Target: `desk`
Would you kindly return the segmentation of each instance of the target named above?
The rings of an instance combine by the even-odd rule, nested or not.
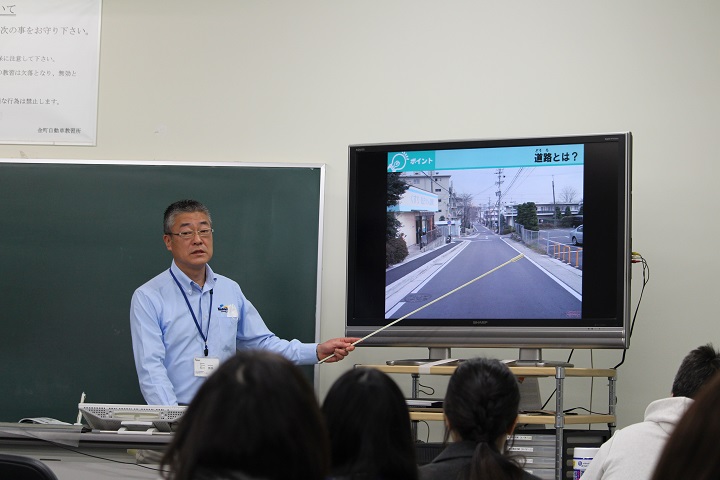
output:
[[[158,480],[160,477],[158,470],[145,469],[137,465],[126,465],[110,463],[59,462],[43,461],[55,474],[59,480]]]
[[[157,465],[136,465],[134,454],[128,453],[128,449],[164,450],[172,438],[171,434],[157,434],[149,435],[138,433],[123,434],[112,432],[82,431],[82,427],[71,425],[66,426],[7,423],[0,423],[0,452],[32,457],[42,461],[52,469],[60,480],[109,480],[128,479],[132,480],[157,479],[159,474]]]

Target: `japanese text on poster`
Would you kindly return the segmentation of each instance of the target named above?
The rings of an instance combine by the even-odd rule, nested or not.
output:
[[[0,0],[0,143],[15,144],[96,145],[101,0]]]

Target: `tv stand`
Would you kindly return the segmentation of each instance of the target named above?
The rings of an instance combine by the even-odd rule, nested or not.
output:
[[[459,359],[399,359],[395,360],[390,360],[386,361],[386,364],[392,366],[418,366],[427,364],[432,363],[444,366],[457,366],[463,360]]]
[[[464,360],[451,358],[451,348],[430,347],[428,358],[403,359],[389,360],[385,364],[392,366],[418,366],[433,363],[444,366],[456,366]],[[547,361],[542,359],[542,349],[538,348],[520,348],[518,358],[515,360],[505,361],[506,365],[514,367],[565,367],[570,368],[575,366],[571,363],[559,361]],[[445,362],[441,361],[448,360]]]
[[[506,365],[514,367],[575,367],[571,363],[559,361],[546,361],[542,359],[542,350],[539,348],[520,348],[519,352],[519,356],[517,360],[507,361]]]
[[[385,364],[393,366],[417,366],[432,363],[437,363],[446,366],[457,366],[461,360],[451,358],[451,349],[449,348],[430,347],[428,358],[422,359],[419,358],[415,359],[406,359],[388,360]]]
[[[614,431],[616,423],[616,390],[617,370],[611,369],[548,367],[522,367],[514,366],[509,369],[517,377],[555,378],[555,409],[549,411],[541,410],[522,413],[518,416],[518,424],[534,427],[553,425],[555,432],[555,445],[554,449],[555,459],[555,480],[564,480],[563,469],[566,457],[564,446],[564,429],[569,425],[607,424],[610,435]],[[565,414],[564,403],[565,380],[569,378],[592,378],[594,377],[604,377],[608,379],[608,413],[569,414]],[[435,366],[422,365],[418,366],[386,365],[360,365],[355,368],[374,368],[389,374],[400,374],[411,375],[411,398],[418,399],[420,391],[418,378],[422,375],[432,375],[451,376],[458,367],[441,365]],[[444,421],[443,411],[430,411],[410,407],[413,438],[417,439],[417,423],[421,421]]]

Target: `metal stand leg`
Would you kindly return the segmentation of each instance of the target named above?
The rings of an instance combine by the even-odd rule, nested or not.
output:
[[[616,391],[616,377],[608,377],[609,385],[609,414],[616,418],[616,406],[617,402]],[[616,427],[616,422],[611,422],[613,423],[608,423],[608,428],[611,436],[613,434]]]
[[[556,400],[555,423],[556,434],[555,463],[555,476],[556,480],[562,480],[563,462],[563,430],[565,421],[563,409],[564,382],[565,374],[565,367],[558,366],[556,369]]]
[[[417,399],[419,394],[419,374],[412,373],[411,376],[411,398]],[[418,441],[418,420],[411,420],[411,432],[413,440],[416,442]]]

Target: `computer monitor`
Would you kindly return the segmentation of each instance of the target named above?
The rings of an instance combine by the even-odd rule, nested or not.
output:
[[[159,432],[172,432],[185,411],[186,406],[135,405],[127,404],[113,404],[79,403],[78,408],[85,420],[91,428],[99,430],[124,431],[144,431],[155,430]]]

